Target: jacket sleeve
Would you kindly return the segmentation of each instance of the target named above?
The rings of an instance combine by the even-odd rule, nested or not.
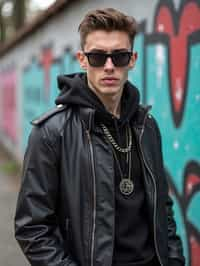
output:
[[[183,254],[183,250],[182,243],[181,239],[177,233],[177,229],[175,219],[174,220],[173,202],[171,197],[169,193],[169,188],[168,191],[168,195],[166,201],[167,222],[168,222],[168,254],[169,265],[177,266],[181,266],[185,265],[185,259]],[[154,123],[156,130],[158,140],[161,159],[162,175],[163,177],[167,188],[168,184],[166,174],[164,167],[163,155],[162,148],[162,141],[160,131],[156,121],[154,119]]]
[[[185,260],[183,255],[183,251],[182,244],[180,237],[177,235],[176,230],[176,223],[174,219],[173,204],[173,202],[170,196],[168,196],[167,205],[168,226],[168,245],[169,257],[169,261],[171,261],[171,264],[169,265],[181,265],[181,266],[185,265]]]
[[[64,245],[63,239],[57,222],[56,212],[56,208],[58,193],[59,176],[58,175],[58,163],[53,146],[49,140],[47,133],[43,127],[34,127],[30,136],[29,139],[28,147],[25,154],[23,168],[22,181],[17,203],[15,218],[15,236],[24,254],[32,266],[77,266],[75,262],[70,257]]]

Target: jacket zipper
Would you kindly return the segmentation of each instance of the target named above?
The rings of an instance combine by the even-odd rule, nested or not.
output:
[[[146,167],[149,172],[153,182],[154,186],[155,193],[154,194],[154,214],[153,218],[154,224],[154,240],[156,251],[156,253],[157,255],[161,266],[163,266],[160,256],[158,249],[157,243],[156,228],[156,208],[155,208],[157,201],[157,191],[154,176],[153,178],[153,174],[151,170],[146,162],[142,149],[141,145],[141,141],[144,130],[144,129],[143,127],[140,135],[139,138],[139,145],[143,161]]]
[[[94,258],[94,243],[95,237],[96,219],[96,179],[94,163],[94,153],[91,138],[89,131],[87,129],[86,133],[88,138],[90,152],[91,158],[92,169],[93,183],[93,216],[92,231],[92,235],[91,252],[91,266],[93,266]]]

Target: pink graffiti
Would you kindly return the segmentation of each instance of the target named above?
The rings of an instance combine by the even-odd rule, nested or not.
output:
[[[16,91],[16,75],[15,71],[11,70],[8,70],[3,73],[2,72],[0,76],[1,92],[1,107],[2,107],[1,111],[2,115],[1,120],[1,130],[10,137],[13,142],[17,142],[17,126],[16,99],[17,98]]]

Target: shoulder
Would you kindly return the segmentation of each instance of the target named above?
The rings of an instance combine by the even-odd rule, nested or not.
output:
[[[31,121],[31,124],[35,126],[40,126],[45,123],[51,118],[55,117],[56,118],[60,112],[62,116],[65,111],[66,111],[67,107],[67,105],[59,105],[54,108],[46,112],[40,116]]]
[[[51,143],[55,143],[59,138],[63,132],[64,126],[68,119],[70,115],[70,110],[72,109],[68,107],[70,106],[64,105],[59,105],[38,117],[34,119],[31,123],[33,125],[32,134],[35,135],[37,131],[37,135],[40,135],[42,138]]]
[[[156,134],[156,135],[160,137],[160,132],[157,120],[156,119],[150,112],[152,106],[148,105],[144,105],[140,104],[138,110],[137,123],[147,128],[151,128]]]
[[[153,106],[147,105],[139,104],[137,111],[137,113],[135,117],[135,121],[136,125],[142,127],[148,123],[149,125],[149,120],[150,122],[153,118],[151,114],[149,112],[152,107]]]

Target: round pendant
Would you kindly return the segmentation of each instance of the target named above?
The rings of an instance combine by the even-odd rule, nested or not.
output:
[[[124,195],[128,196],[129,195],[133,192],[134,188],[134,184],[133,184],[132,180],[131,180],[127,178],[123,178],[120,183],[119,188],[120,188],[120,192]]]

